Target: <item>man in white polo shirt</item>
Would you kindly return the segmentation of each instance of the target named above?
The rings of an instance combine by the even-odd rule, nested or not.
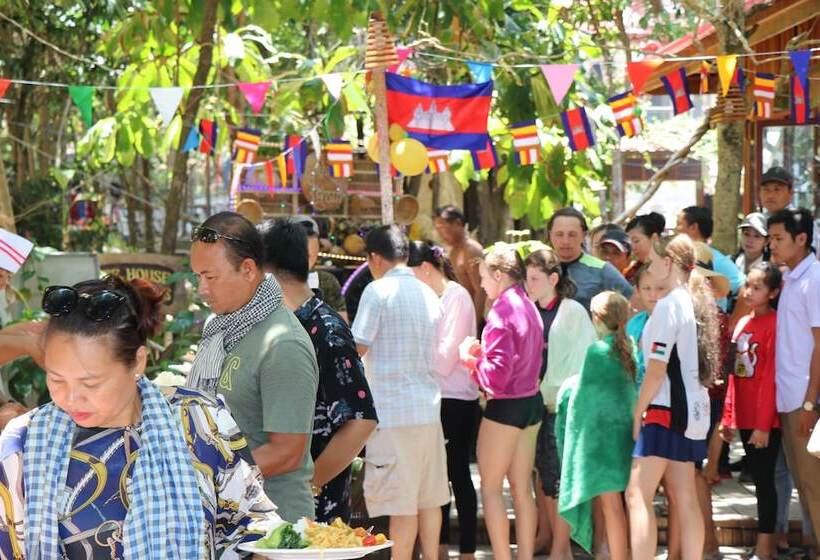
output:
[[[768,217],[768,227],[772,261],[787,266],[777,311],[776,368],[776,390],[777,408],[780,413],[786,457],[802,501],[809,513],[815,535],[820,535],[820,460],[806,452],[808,440],[818,421],[818,398],[820,394],[820,264],[811,252],[813,229],[812,217],[809,210],[801,209],[783,209]]]
[[[371,517],[390,516],[390,537],[394,542],[391,557],[395,560],[410,560],[418,533],[425,560],[437,558],[442,506],[449,501],[445,444],[440,419],[440,391],[434,377],[435,336],[441,313],[439,299],[435,292],[415,277],[406,264],[409,256],[409,242],[398,226],[382,226],[371,231],[365,240],[369,267],[375,280],[365,288],[351,329],[360,353],[364,358],[365,371],[380,422],[366,446],[364,492],[368,512]]]

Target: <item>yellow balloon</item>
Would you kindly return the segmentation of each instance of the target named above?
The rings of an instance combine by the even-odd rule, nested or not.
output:
[[[379,163],[379,157],[378,136],[374,133],[368,141],[367,146],[367,151],[368,155],[374,162]]]
[[[400,140],[406,136],[405,130],[398,124],[395,123],[389,126],[389,139],[393,142]]]
[[[396,169],[403,174],[409,176],[414,176],[423,173],[427,167],[428,163],[428,153],[426,147],[420,142],[414,139],[408,138],[404,138],[391,144],[391,160]]]

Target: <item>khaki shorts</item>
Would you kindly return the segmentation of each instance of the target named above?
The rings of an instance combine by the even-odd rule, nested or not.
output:
[[[450,501],[445,445],[441,423],[425,425],[377,429],[369,439],[366,447],[365,462],[364,494],[369,517],[412,515],[417,515],[419,510],[442,506]]]

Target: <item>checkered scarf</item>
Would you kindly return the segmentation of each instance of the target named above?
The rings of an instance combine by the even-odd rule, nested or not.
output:
[[[141,444],[128,490],[130,504],[123,526],[123,542],[124,558],[130,559],[183,560],[201,557],[205,518],[195,472],[179,419],[161,392],[152,382],[142,378],[137,383],[142,405],[142,427]],[[26,558],[30,560],[51,560],[61,557],[58,521],[68,508],[66,485],[70,453],[76,425],[68,414],[53,404],[47,404],[35,413],[29,426],[24,451],[23,475],[25,488]]]
[[[212,394],[216,393],[218,380],[225,358],[239,343],[255,324],[265,319],[280,306],[283,298],[281,288],[271,274],[260,283],[254,296],[248,303],[238,310],[228,314],[212,316],[203,329],[202,338],[185,386]]]

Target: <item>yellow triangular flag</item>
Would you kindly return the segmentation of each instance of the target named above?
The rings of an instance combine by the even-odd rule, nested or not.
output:
[[[730,86],[737,66],[737,55],[724,55],[720,56],[717,56],[716,62],[723,96],[727,95]]]
[[[285,156],[280,154],[276,159],[277,164],[280,176],[282,188],[285,188],[287,181],[287,169],[286,160]]]

